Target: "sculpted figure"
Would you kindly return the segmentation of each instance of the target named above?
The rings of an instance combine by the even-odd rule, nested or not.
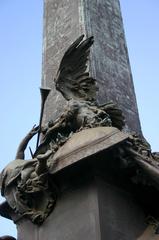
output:
[[[67,101],[67,107],[58,119],[49,121],[45,127],[41,125],[44,106],[42,103],[42,108],[39,127],[33,127],[20,144],[17,151],[16,159],[7,165],[2,172],[0,176],[0,183],[1,193],[6,199],[12,209],[21,216],[27,216],[33,223],[41,224],[53,209],[56,199],[56,189],[51,178],[51,170],[49,174],[49,166],[54,166],[53,154],[74,134],[86,128],[105,127],[115,127],[119,134],[125,124],[122,112],[115,104],[111,102],[99,105],[96,100],[96,94],[97,88],[95,79],[91,77],[87,71],[87,62],[94,39],[91,37],[83,40],[84,36],[82,35],[71,45],[65,53],[62,59],[54,81],[56,89],[60,92]],[[119,148],[118,161],[121,157],[124,167],[127,168],[135,165],[135,169],[139,168],[153,180],[159,189],[159,168],[158,164],[159,158],[159,153],[152,154],[148,143],[136,135],[130,135],[129,139]],[[37,149],[33,155],[33,159],[24,161],[24,153],[29,141],[38,132],[38,141],[41,133],[41,141],[40,146],[37,140]],[[51,89],[42,89],[44,94],[43,97],[43,103],[45,102],[48,93]]]
[[[83,41],[84,36],[82,35],[71,45],[65,53],[61,61],[55,80],[56,89],[62,93],[62,94],[68,102],[67,107],[58,119],[49,122],[46,128],[41,127],[44,104],[42,104],[42,108],[39,127],[33,127],[20,144],[18,148],[15,160],[8,164],[1,173],[0,180],[1,193],[6,199],[12,209],[21,216],[26,216],[31,219],[32,222],[39,224],[43,222],[53,208],[55,202],[56,196],[55,188],[50,180],[50,177],[47,162],[48,158],[53,159],[52,155],[57,151],[60,146],[64,144],[71,135],[71,134],[83,130],[81,129],[103,126],[114,126],[122,130],[124,123],[124,119],[121,111],[114,103],[109,103],[99,106],[96,102],[96,80],[89,76],[89,72],[86,72],[87,66],[87,62],[90,52],[90,48],[93,43],[93,36]],[[25,161],[24,158],[24,153],[28,143],[30,140],[37,132],[38,134],[37,149],[33,155],[33,159]],[[43,103],[44,103],[50,90],[51,89],[42,89],[43,95]],[[41,131],[43,135],[40,146],[38,143]],[[40,203],[38,200],[40,195]]]
[[[116,127],[121,130],[124,125],[124,118],[120,109],[112,102],[101,105],[103,106],[97,104],[96,97],[97,86],[96,85],[96,81],[94,78],[90,77],[89,72],[86,71],[88,67],[87,64],[90,52],[90,48],[94,41],[93,37],[88,38],[83,41],[84,35],[82,35],[71,45],[65,53],[62,59],[58,70],[56,76],[54,80],[57,91],[60,91],[63,96],[67,101],[67,106],[65,110],[58,119],[49,123],[47,128],[43,129],[43,139],[40,146],[35,153],[35,157],[39,152],[43,152],[48,144],[52,143],[52,147],[56,149],[68,139],[72,133],[80,131],[84,129],[89,128],[101,126],[111,126]]]
[[[55,201],[55,197],[53,195],[49,190],[47,161],[48,157],[53,153],[49,150],[43,154],[39,155],[35,158],[30,160],[24,161],[24,152],[30,139],[38,132],[38,127],[33,127],[31,130],[21,142],[18,148],[15,160],[9,163],[4,169],[1,173],[0,177],[0,181],[1,193],[6,199],[11,208],[17,213],[21,214],[20,215],[29,217],[33,222],[42,223],[51,210],[53,206]],[[37,204],[39,193],[41,201]]]

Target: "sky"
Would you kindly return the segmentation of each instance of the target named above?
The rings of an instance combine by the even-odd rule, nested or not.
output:
[[[39,88],[41,84],[42,54],[43,0],[0,0],[0,81],[1,85],[0,104],[1,113],[0,122],[0,130],[1,134],[0,143],[1,148],[0,163],[0,171],[9,162],[14,159],[17,147],[20,141],[31,128],[33,125],[38,123],[40,111],[40,99]],[[158,58],[159,54],[159,33],[158,29],[159,21],[159,0],[120,0],[125,31],[129,55],[133,77],[139,112],[142,128],[145,137],[151,145],[153,151],[159,151],[159,111],[158,107],[159,97],[159,62]],[[8,234],[16,237],[16,229],[14,224],[10,221],[0,217],[0,236]],[[34,145],[31,147],[34,149]]]

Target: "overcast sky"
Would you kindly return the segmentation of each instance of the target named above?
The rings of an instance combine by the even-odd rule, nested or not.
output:
[[[0,107],[1,111],[0,126],[1,137],[0,140],[1,151],[0,170],[10,161],[14,159],[17,147],[20,141],[34,124],[38,123],[40,108],[40,96],[38,88],[40,86],[41,78],[42,44],[42,26],[43,4],[43,0],[0,0],[0,66],[1,90]],[[159,54],[159,34],[158,30],[159,22],[159,0],[120,0],[128,48],[138,105],[142,128],[144,135],[150,143],[154,151],[159,150],[159,111],[157,105],[159,101],[159,83],[158,79],[159,73],[159,62],[158,58]],[[16,236],[16,230],[14,224],[7,220],[0,218],[0,236],[7,234]]]

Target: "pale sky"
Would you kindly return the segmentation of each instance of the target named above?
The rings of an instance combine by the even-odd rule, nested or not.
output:
[[[17,147],[20,141],[35,123],[38,123],[40,108],[40,96],[38,87],[41,85],[42,39],[42,30],[43,0],[0,0],[0,60],[1,72],[0,76],[1,80],[1,96],[0,107],[1,111],[0,126],[1,136],[0,143],[1,149],[0,170],[9,162],[14,159]],[[158,58],[159,54],[159,34],[158,30],[159,22],[159,0],[120,0],[121,5],[127,43],[134,82],[138,105],[142,128],[144,134],[146,138],[152,146],[153,151],[159,150],[159,130],[158,126],[159,120],[159,112],[157,104],[159,101],[159,83],[158,79],[159,73],[159,62]],[[0,217],[0,236],[8,234],[16,237],[16,232],[15,225],[10,221]]]

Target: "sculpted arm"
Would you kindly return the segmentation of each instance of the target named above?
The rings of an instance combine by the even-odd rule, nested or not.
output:
[[[34,135],[38,132],[39,128],[40,127],[37,127],[33,126],[33,127],[29,132],[23,139],[19,145],[16,155],[15,159],[24,159],[25,157],[25,156],[24,152],[28,144],[28,143]]]

